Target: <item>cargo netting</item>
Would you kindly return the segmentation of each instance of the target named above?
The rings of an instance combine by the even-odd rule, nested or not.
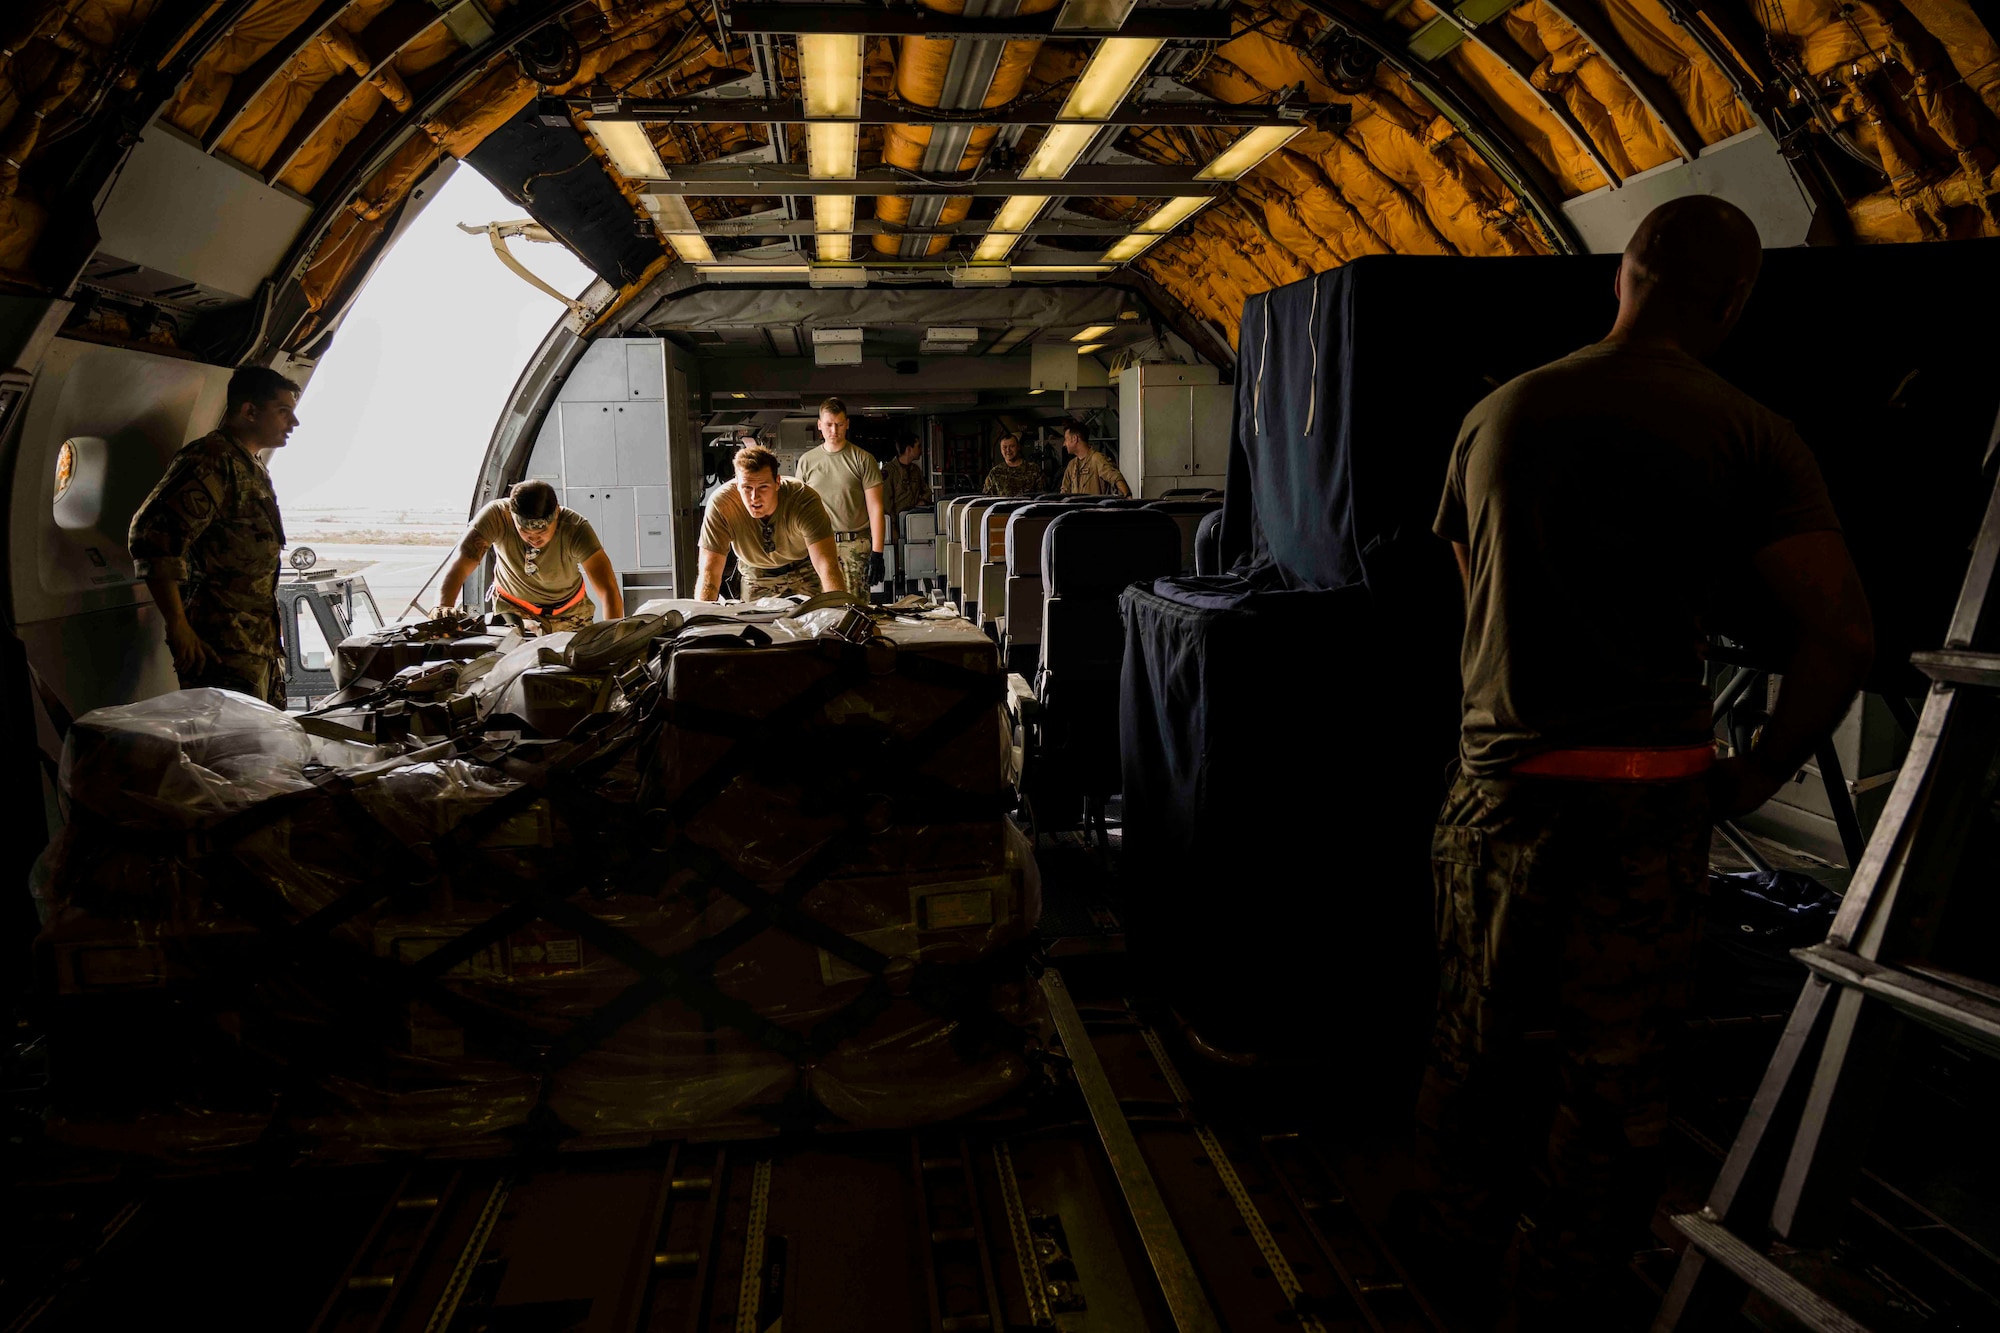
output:
[[[67,736],[60,780],[68,821],[46,857],[40,956],[52,1035],[51,1135],[82,1144],[184,1159],[255,1147],[336,1157],[547,1138],[615,1142],[638,1136],[910,1125],[969,1113],[1027,1085],[1044,1060],[1035,972],[1039,886],[1030,845],[1007,817],[1003,678],[993,644],[962,621],[815,602],[748,608],[656,603],[654,613],[541,639],[468,635],[463,624],[398,627],[342,645],[343,689],[303,718],[221,690],[193,690],[84,715]]]

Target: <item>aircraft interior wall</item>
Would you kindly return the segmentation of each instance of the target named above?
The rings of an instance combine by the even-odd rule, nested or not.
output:
[[[178,448],[214,427],[229,370],[173,356],[58,337],[44,356],[8,461],[8,607],[38,682],[71,716],[104,705],[130,702],[176,689],[172,665],[145,586],[135,576],[125,538],[131,518]],[[45,754],[59,754],[59,742],[44,716],[40,737]]]

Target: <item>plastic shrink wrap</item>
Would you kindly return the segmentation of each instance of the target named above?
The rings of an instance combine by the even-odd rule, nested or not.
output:
[[[557,801],[470,757],[385,764],[389,751],[310,737],[293,718],[238,695],[195,690],[81,717],[64,752],[61,788],[70,821],[47,858],[40,958],[53,1038],[51,1134],[85,1146],[196,1160],[265,1139],[333,1158],[488,1143],[532,1125],[585,1138],[763,1129],[773,1124],[871,1127],[915,1124],[975,1110],[1022,1084],[1039,1041],[1038,995],[1025,981],[1040,902],[1031,847],[1003,816],[997,660],[990,642],[963,624],[892,625],[869,645],[825,641],[794,625],[758,627],[710,608],[653,669],[658,723],[634,729],[642,741]],[[541,659],[524,644],[468,673],[488,709]],[[582,863],[641,867],[618,881],[579,882]],[[564,905],[553,915],[522,905],[536,891]]]

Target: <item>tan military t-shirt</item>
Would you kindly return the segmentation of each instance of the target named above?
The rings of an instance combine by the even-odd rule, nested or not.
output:
[[[1710,694],[1703,677],[1704,630],[1716,606],[1751,582],[1749,559],[1760,548],[1796,534],[1840,529],[1814,457],[1790,424],[1684,353],[1597,344],[1503,384],[1468,413],[1452,455],[1433,531],[1470,549],[1469,595],[1461,662],[1464,686],[1461,755],[1467,773],[1489,777],[1538,752],[1570,747],[1698,745],[1710,736]]]
[[[489,542],[495,554],[498,582],[508,593],[541,607],[553,606],[570,599],[582,584],[580,565],[603,548],[590,523],[579,512],[559,506],[550,542],[534,555],[535,573],[527,573],[529,549],[513,523],[513,500],[503,497],[486,505],[472,522],[472,532]]]
[[[775,510],[767,521],[751,516],[736,485],[725,485],[712,496],[706,506],[700,541],[702,548],[719,554],[734,549],[740,563],[757,568],[773,568],[808,558],[808,546],[833,538],[834,528],[820,497],[813,488],[796,478],[782,478]]]
[[[1115,494],[1129,495],[1129,488],[1118,469],[1104,455],[1093,448],[1080,457],[1071,459],[1065,470],[1059,491],[1064,494],[1109,495]]]
[[[822,446],[807,451],[797,464],[797,477],[817,492],[836,531],[865,531],[870,527],[864,491],[884,485],[880,464],[867,450],[851,442],[837,452],[829,452]]]

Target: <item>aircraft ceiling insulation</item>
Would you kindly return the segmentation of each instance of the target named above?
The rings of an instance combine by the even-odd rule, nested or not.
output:
[[[619,291],[601,319],[672,269],[795,282],[970,279],[1083,281],[1129,269],[1232,340],[1244,296],[1372,253],[1530,255],[1609,247],[1647,201],[1692,189],[1773,194],[1766,240],[1884,242],[2000,235],[2000,46],[1969,0],[1467,0],[1255,0],[1134,7],[1128,0],[922,0],[921,7],[647,0],[25,0],[0,21],[0,282],[19,293],[65,294],[93,253],[89,213],[156,116],[190,144],[312,208],[245,328],[240,356],[313,348],[367,274],[417,185],[448,157],[469,160],[559,235]]]

